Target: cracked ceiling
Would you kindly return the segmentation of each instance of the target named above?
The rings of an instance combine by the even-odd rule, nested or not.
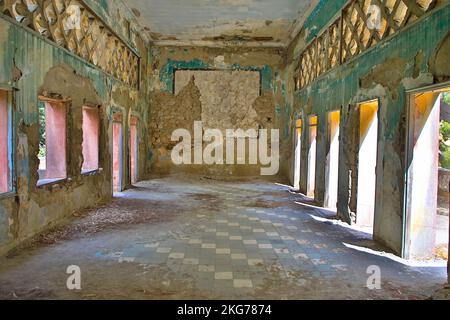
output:
[[[263,46],[286,46],[292,34],[312,10],[316,2],[315,0],[126,0],[125,2],[138,18],[139,22],[149,32],[152,39],[156,44],[193,45],[224,42],[238,42],[246,44],[252,43]]]

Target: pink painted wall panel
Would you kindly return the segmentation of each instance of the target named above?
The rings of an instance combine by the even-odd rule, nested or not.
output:
[[[130,129],[130,153],[131,175],[131,182],[136,184],[137,180],[137,128],[137,119],[132,119]]]
[[[83,146],[82,144],[84,163],[83,161],[82,171],[90,171],[97,170],[99,167],[99,113],[97,108],[92,108],[85,107],[83,110]]]
[[[121,183],[122,169],[122,124],[114,121],[113,126],[113,192],[120,192],[122,189]]]
[[[56,104],[46,103],[45,113],[46,119],[46,145],[47,149],[46,160],[46,179],[63,179],[67,177],[66,167],[67,169],[66,158],[66,104]]]
[[[9,175],[10,173],[9,165],[8,134],[8,101],[6,92],[0,90],[0,193],[4,193],[10,191],[9,182]]]

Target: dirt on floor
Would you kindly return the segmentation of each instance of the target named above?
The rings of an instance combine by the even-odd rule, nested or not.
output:
[[[0,261],[0,299],[93,299],[311,299],[426,299],[442,285],[445,268],[411,268],[394,260],[387,254],[373,254],[347,246],[376,250],[373,242],[368,237],[334,221],[328,212],[323,213],[309,205],[301,206],[302,197],[279,185],[259,181],[227,182],[172,177],[138,183],[139,187],[120,193],[111,203],[92,210],[75,214],[66,226],[56,228],[36,238],[28,250],[20,250]],[[383,290],[370,291],[365,286],[367,279],[366,268],[370,265],[378,265],[383,271]],[[71,265],[78,265],[82,271],[82,290],[69,291],[66,286],[67,268]],[[233,273],[233,279],[252,282],[251,288],[234,287],[234,281],[215,278],[215,273]],[[245,256],[236,260],[229,254],[224,255],[201,245],[213,243],[218,248],[224,248],[235,254]],[[245,240],[255,241],[270,248],[257,245],[245,244]],[[330,221],[318,221],[314,217],[328,217]],[[211,267],[215,270],[206,272],[199,267]],[[184,258],[170,257],[171,252]],[[252,258],[261,262],[251,264]]]
[[[262,200],[257,200],[253,203],[251,203],[246,205],[247,207],[266,208],[277,208],[282,207],[287,205],[289,203],[283,202],[273,202]]]
[[[61,241],[77,239],[96,234],[105,231],[130,225],[136,225],[148,223],[158,223],[170,221],[180,212],[180,206],[175,204],[169,207],[162,201],[154,201],[122,198],[115,200],[111,203],[96,209],[74,213],[70,219],[70,223],[57,226],[39,235],[8,253],[6,257],[12,257],[18,254],[25,249],[31,249],[38,246],[55,244]]]

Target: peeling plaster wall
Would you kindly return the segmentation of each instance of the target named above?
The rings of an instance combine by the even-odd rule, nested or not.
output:
[[[318,136],[318,148],[316,178],[316,201],[323,204],[325,188],[325,164],[327,149],[327,113],[338,109],[342,113],[338,213],[341,218],[349,222],[356,210],[357,152],[355,131],[358,127],[355,104],[376,98],[380,100],[380,127],[378,148],[375,223],[374,235],[377,240],[386,245],[398,254],[401,254],[402,243],[404,178],[405,170],[405,142],[407,90],[450,80],[449,61],[450,4],[437,9],[416,23],[345,64],[336,68],[321,76],[309,86],[293,94],[294,109],[287,118],[285,123],[290,133],[287,145],[293,147],[294,119],[314,114],[319,117]],[[335,15],[342,6],[336,5],[332,13],[323,2],[318,6],[310,19],[305,23],[305,28],[299,35],[289,49],[287,67],[289,95],[293,87],[294,62],[304,47],[321,28],[311,27],[310,20],[314,17],[317,26],[323,27],[331,17]],[[305,157],[308,144],[304,139],[302,154],[301,190],[306,190],[307,161]],[[293,180],[293,156],[292,151],[284,164],[288,171],[288,176]]]
[[[206,103],[215,99],[210,96],[203,96],[209,91],[205,86],[208,78],[200,79],[197,85],[191,77],[181,80],[188,85],[178,87],[175,94],[175,70],[219,70],[239,74],[239,71],[256,71],[260,73],[261,93],[251,104],[246,106],[248,113],[242,118],[241,112],[233,111],[233,103],[227,103],[227,109],[231,114],[231,120],[220,119],[220,109],[216,112],[218,119],[214,119],[213,124],[218,125],[217,129],[233,129],[238,125],[244,125],[243,129],[259,127],[268,129],[281,127],[279,113],[284,108],[284,96],[280,94],[281,90],[280,71],[284,63],[284,56],[282,51],[275,49],[246,49],[235,47],[228,47],[224,49],[193,47],[156,47],[152,49],[151,62],[153,69],[151,84],[151,97],[149,124],[149,143],[151,147],[151,173],[166,174],[173,172],[184,172],[200,174],[242,176],[260,176],[260,166],[248,165],[201,166],[203,165],[179,166],[173,165],[171,159],[171,150],[177,144],[169,141],[173,130],[181,128],[193,131],[193,122],[202,120],[205,115]],[[224,78],[223,91],[235,89],[233,94],[229,93],[225,96],[237,95],[243,90]],[[211,75],[211,85],[218,82],[217,75]],[[234,119],[232,114],[243,119]],[[213,115],[214,109],[207,112]],[[209,77],[205,74],[199,77]],[[245,86],[246,80],[241,83]],[[250,92],[255,88],[249,88]]]
[[[257,113],[253,106],[260,93],[260,73],[253,71],[240,71],[236,70],[228,71],[217,70],[213,71],[205,70],[201,71],[187,70],[180,70],[175,73],[175,92],[176,94],[191,81],[199,89],[201,110],[201,119],[205,129],[219,129],[223,131],[230,129],[253,129],[258,130]],[[272,116],[267,114],[269,118]]]
[[[130,114],[140,117],[138,137],[139,141],[140,159],[139,166],[140,178],[145,178],[147,146],[145,137],[147,120],[147,90],[138,90],[125,85],[83,60],[30,31],[12,22],[8,18],[0,17],[0,86],[13,88],[14,136],[14,180],[16,188],[14,193],[0,196],[0,255],[35,235],[62,222],[74,212],[109,200],[112,194],[111,177],[111,119],[113,110],[122,110],[127,133]],[[69,178],[63,182],[36,188],[39,161],[37,157],[39,146],[38,101],[39,95],[57,98],[70,99],[68,106],[67,172]],[[103,170],[90,175],[81,175],[82,157],[82,107],[87,104],[92,105],[101,105],[100,166]],[[147,49],[142,41],[137,41],[138,50],[142,56],[142,71],[141,88],[147,88]],[[130,178],[128,174],[128,148],[124,150],[124,175],[123,180],[126,186],[130,184]],[[128,146],[128,133],[125,137],[125,145]]]

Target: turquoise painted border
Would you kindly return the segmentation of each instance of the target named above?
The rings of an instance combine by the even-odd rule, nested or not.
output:
[[[196,59],[188,61],[178,61],[169,59],[167,64],[164,65],[160,70],[160,81],[163,85],[162,91],[167,92],[174,93],[174,76],[176,70],[224,70],[257,71],[261,73],[261,91],[269,91],[273,90],[273,83],[272,85],[273,75],[272,68],[267,65],[261,67],[255,66],[242,66],[238,64],[233,64],[222,68],[218,68],[213,65],[206,63],[199,59]]]

